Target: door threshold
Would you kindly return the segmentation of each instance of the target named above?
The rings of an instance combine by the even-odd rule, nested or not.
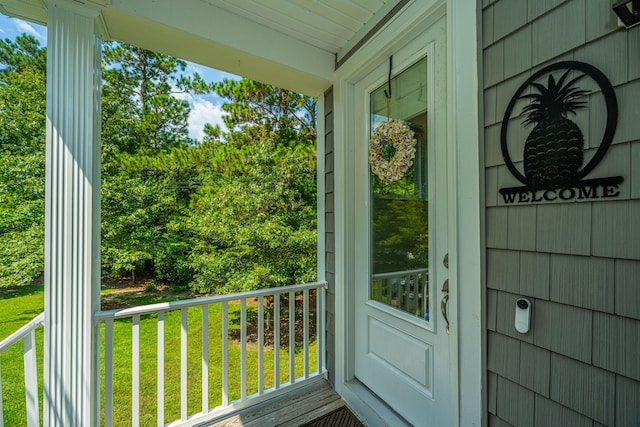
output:
[[[411,425],[399,414],[383,400],[357,379],[353,379],[345,383],[340,393],[349,406],[358,417],[364,421],[367,425],[372,427],[379,426],[406,427]]]

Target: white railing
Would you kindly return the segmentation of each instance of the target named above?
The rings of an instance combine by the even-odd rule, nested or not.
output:
[[[326,281],[255,291],[185,300],[100,312],[96,314],[95,320],[103,324],[104,344],[104,390],[103,395],[104,425],[109,427],[114,424],[114,335],[121,331],[129,335],[131,342],[131,406],[130,419],[117,421],[136,426],[151,423],[150,419],[155,418],[158,426],[165,425],[165,405],[179,400],[179,417],[168,425],[192,425],[233,411],[289,390],[293,386],[324,377],[324,304]],[[221,355],[221,376],[218,390],[211,386],[210,362],[214,354]],[[149,407],[140,404],[141,389],[153,388],[155,382],[155,414],[149,414]],[[175,378],[166,378],[169,357],[172,361],[179,358],[179,384],[172,388],[167,381],[178,382]],[[141,348],[146,355],[155,353],[155,381],[150,379],[148,362],[141,364]],[[166,348],[167,334],[179,328],[179,357],[175,348]],[[248,325],[257,328],[255,349],[248,351]],[[240,348],[239,373],[236,360],[231,360],[230,342]],[[202,393],[196,408],[189,400],[191,388]],[[311,362],[311,326],[316,333],[314,367]],[[311,325],[310,292],[315,295],[315,324]],[[272,328],[273,345],[265,344],[265,322],[267,328]],[[296,323],[302,325],[302,338],[296,341]],[[285,345],[281,345],[281,328],[290,337]],[[200,369],[200,379],[194,380],[189,374]],[[249,352],[254,363],[250,373],[248,368]],[[233,316],[239,316],[239,326],[235,328]],[[212,405],[214,391],[221,394]],[[190,324],[199,336],[190,335]],[[296,358],[296,345],[303,356]],[[219,349],[210,344],[212,340],[219,343]],[[265,358],[272,351],[273,355],[271,361]],[[281,360],[281,352],[287,355],[287,359]],[[150,325],[155,331],[149,334]],[[253,318],[249,323],[248,314]],[[235,339],[229,337],[235,333]]]
[[[371,299],[378,301],[427,320],[429,320],[429,295],[428,270],[427,268],[377,274],[372,275]]]
[[[44,313],[41,313],[29,322],[0,343],[0,355],[22,339],[23,343],[23,358],[24,374],[27,422],[27,426],[32,427],[40,425],[39,403],[38,391],[39,389],[37,375],[36,345],[35,332],[37,328],[44,325]],[[4,414],[2,404],[3,400],[2,393],[2,373],[0,368],[0,427],[4,426]]]

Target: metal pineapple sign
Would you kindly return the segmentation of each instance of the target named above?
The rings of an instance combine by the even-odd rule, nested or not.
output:
[[[501,148],[506,165],[515,178],[525,186],[499,189],[505,203],[551,202],[561,200],[612,198],[619,195],[619,186],[623,181],[622,177],[583,179],[602,159],[611,144],[617,124],[617,103],[614,90],[607,78],[597,69],[589,64],[573,61],[566,61],[556,63],[539,70],[523,83],[513,96],[504,115],[501,131]],[[572,119],[577,111],[587,107],[586,97],[592,92],[578,86],[588,78],[594,81],[605,101],[607,114],[606,124],[600,145],[589,161],[585,163],[585,141],[582,130]],[[528,102],[520,112],[526,116],[523,125],[527,128],[533,127],[524,142],[522,166],[516,167],[509,151],[509,122],[517,102]]]
[[[571,71],[569,68],[556,83],[553,74],[548,75],[548,84],[545,86],[539,83],[531,82],[537,93],[525,95],[520,98],[530,98],[533,102],[522,109],[527,115],[525,125],[536,124],[525,142],[524,155],[524,170],[528,186],[533,189],[552,189],[557,186],[572,186],[579,170],[583,163],[584,138],[579,126],[568,118],[569,113],[574,113],[578,109],[584,107],[585,101],[579,100],[590,91],[581,90],[573,86],[587,74],[581,74],[564,84]]]

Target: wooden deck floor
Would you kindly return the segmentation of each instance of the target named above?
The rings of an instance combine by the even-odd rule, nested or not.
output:
[[[222,427],[253,426],[257,427],[286,426],[299,426],[346,405],[340,397],[325,380],[301,388],[231,414],[223,418],[214,420],[205,426],[212,427]]]

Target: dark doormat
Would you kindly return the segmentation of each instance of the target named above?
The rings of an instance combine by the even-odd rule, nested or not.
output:
[[[320,417],[301,426],[302,427],[365,427],[363,423],[345,406],[340,408]]]

